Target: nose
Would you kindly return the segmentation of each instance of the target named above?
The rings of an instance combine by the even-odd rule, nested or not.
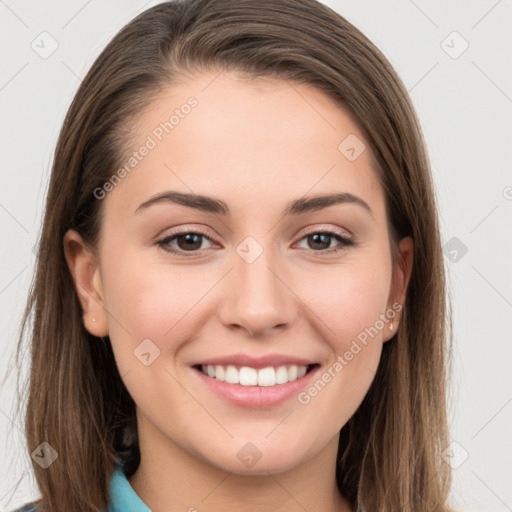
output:
[[[234,268],[226,277],[223,293],[224,299],[218,311],[220,319],[225,326],[230,329],[244,329],[253,337],[264,337],[271,336],[272,332],[277,329],[282,330],[293,323],[297,315],[296,298],[287,280],[286,272],[273,260],[267,256],[271,250],[266,250],[254,261],[249,263],[235,253],[234,258]]]

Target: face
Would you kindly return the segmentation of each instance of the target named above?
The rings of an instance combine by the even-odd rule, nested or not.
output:
[[[67,233],[67,258],[76,281],[84,280],[80,296],[84,307],[86,328],[95,335],[109,336],[121,377],[137,406],[140,435],[158,439],[159,450],[180,451],[209,464],[238,473],[254,474],[291,469],[337,443],[338,432],[359,407],[374,377],[384,343],[397,330],[408,274],[391,256],[384,195],[372,165],[370,147],[349,114],[312,86],[264,78],[250,81],[232,73],[202,75],[168,87],[136,123],[136,141],[126,159],[127,165],[116,181],[96,193],[104,205],[102,229],[96,260],[70,246],[81,243],[75,233]],[[411,241],[405,238],[400,247],[404,261],[411,263]],[[313,199],[338,193],[338,203]],[[209,198],[192,200],[192,194]]]

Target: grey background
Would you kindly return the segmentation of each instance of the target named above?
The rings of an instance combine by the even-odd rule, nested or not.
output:
[[[512,214],[512,131],[511,20],[512,4],[511,0],[458,2],[397,0],[385,1],[325,1],[366,34],[387,56],[410,92],[425,134],[436,184],[454,320],[455,361],[450,406],[451,435],[455,443],[446,449],[446,460],[454,469],[454,499],[462,511],[512,511],[512,386],[510,329],[512,314]],[[2,230],[0,288],[0,318],[3,336],[0,341],[0,378],[4,376],[12,361],[21,314],[36,260],[32,251],[39,232],[54,147],[66,111],[82,77],[111,37],[140,11],[158,2],[85,0],[33,2],[0,1],[0,42],[3,54],[0,72],[1,146],[0,226]],[[8,510],[38,496],[22,434],[21,420],[12,414],[16,394],[13,374],[0,392],[0,453],[6,453],[0,472],[0,510]]]

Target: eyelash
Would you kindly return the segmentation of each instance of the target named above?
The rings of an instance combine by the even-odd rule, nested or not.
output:
[[[199,231],[195,231],[185,228],[182,229],[178,228],[170,234],[161,239],[156,242],[156,245],[163,248],[167,252],[186,257],[192,257],[197,255],[198,251],[187,251],[170,249],[169,243],[178,237],[178,236],[186,234],[192,234],[201,236],[207,240],[213,242],[212,237],[207,233]],[[326,231],[312,231],[304,234],[300,241],[309,236],[317,234],[327,235],[333,238],[341,244],[341,247],[337,247],[321,250],[309,250],[310,252],[318,254],[328,254],[340,252],[356,245],[356,241],[345,237],[339,233],[334,231],[324,230]]]

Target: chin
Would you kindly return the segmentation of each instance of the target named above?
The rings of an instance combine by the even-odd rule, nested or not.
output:
[[[296,451],[290,449],[286,451],[275,449],[274,447],[268,446],[259,450],[251,443],[247,442],[242,444],[241,448],[233,450],[232,448],[227,449],[225,445],[221,448],[218,458],[216,455],[207,457],[208,462],[212,465],[225,471],[240,475],[266,475],[269,473],[280,473],[285,472],[299,465],[304,458],[298,455]]]

